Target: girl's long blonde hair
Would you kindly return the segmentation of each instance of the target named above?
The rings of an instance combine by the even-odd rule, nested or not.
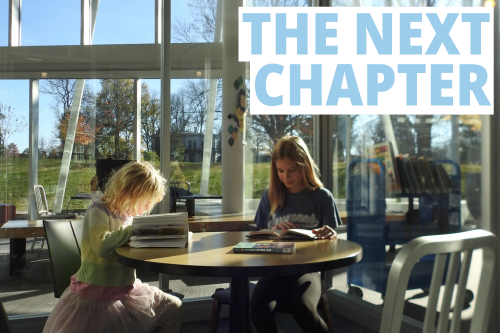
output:
[[[303,179],[306,185],[306,189],[313,190],[319,187],[323,187],[323,185],[319,178],[319,171],[314,161],[311,156],[305,143],[300,137],[294,136],[283,136],[278,142],[273,149],[271,159],[271,171],[268,195],[271,209],[269,214],[271,215],[277,210],[282,208],[284,204],[286,189],[286,187],[279,178],[276,166],[277,161],[287,158],[293,161],[297,162],[298,166],[302,173]]]
[[[165,194],[165,190],[166,179],[162,176],[160,172],[147,162],[130,162],[122,167],[111,176],[107,184],[101,200],[111,211],[123,214],[132,215],[138,211],[139,205],[148,202],[150,203],[149,210],[144,213],[149,213]]]

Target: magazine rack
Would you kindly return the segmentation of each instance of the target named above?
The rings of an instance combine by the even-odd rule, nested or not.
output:
[[[348,267],[347,281],[350,288],[352,284],[380,292],[384,298],[387,284],[387,280],[396,245],[402,245],[419,236],[440,234],[460,231],[461,224],[460,213],[460,169],[457,163],[450,160],[439,160],[434,163],[451,165],[452,171],[449,177],[451,188],[450,193],[430,194],[401,194],[399,198],[408,198],[408,211],[404,219],[400,221],[386,221],[386,183],[385,174],[386,170],[384,165],[379,159],[355,159],[349,164],[346,206],[347,214],[347,239],[360,244],[363,248],[363,259],[358,263]],[[429,288],[434,261],[434,257],[423,258],[416,266],[409,280],[408,289]],[[414,198],[418,198],[418,210],[414,206]]]

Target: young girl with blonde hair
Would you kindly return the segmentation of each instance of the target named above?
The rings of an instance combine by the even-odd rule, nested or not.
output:
[[[301,138],[294,136],[285,136],[277,143],[272,152],[271,161],[271,172],[269,188],[264,191],[255,217],[256,226],[260,229],[285,229],[297,228],[312,229],[319,239],[328,239],[337,238],[334,230],[341,222],[332,194],[323,185],[319,178],[316,165],[311,157],[306,145]],[[277,277],[262,277],[256,285],[252,298],[251,311],[252,320],[258,332],[277,332],[277,328],[274,318],[275,311],[285,308],[291,309],[292,314],[299,325],[305,332],[329,332],[326,324],[318,314],[316,308],[321,296],[321,285],[319,273],[309,273],[304,275]]]
[[[64,292],[48,319],[43,332],[47,333],[80,332],[149,332],[159,326],[158,332],[180,332],[182,312],[181,302],[177,297],[167,294],[155,287],[141,282],[136,276],[135,269],[118,264],[115,248],[127,244],[133,234],[131,224],[133,216],[149,213],[165,194],[166,179],[147,162],[130,162],[113,174],[109,181],[100,201],[92,203],[85,214],[81,248],[81,266],[77,273],[72,276],[70,286]]]

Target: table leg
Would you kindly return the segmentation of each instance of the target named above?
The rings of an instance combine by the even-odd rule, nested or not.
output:
[[[24,268],[26,263],[26,256],[25,258],[26,250],[26,238],[10,238],[10,252],[9,271],[10,275],[14,275],[14,271],[16,268]]]
[[[191,217],[195,215],[195,202],[194,198],[187,198],[186,201],[186,206],[188,214],[188,217]]]
[[[230,293],[229,316],[229,333],[245,333],[250,332],[249,313],[249,292],[248,277],[231,277],[230,282]]]

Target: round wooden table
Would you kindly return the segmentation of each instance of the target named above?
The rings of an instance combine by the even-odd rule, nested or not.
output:
[[[229,310],[230,326],[230,332],[246,332],[249,326],[249,309],[248,276],[281,276],[302,274],[333,269],[347,266],[362,260],[362,246],[350,241],[337,240],[296,241],[296,254],[269,254],[265,253],[245,254],[236,254],[232,252],[233,246],[242,241],[251,242],[272,242],[271,240],[250,238],[245,237],[248,232],[207,232],[194,234],[191,240],[185,248],[134,248],[127,246],[117,248],[118,262],[124,265],[144,270],[170,274],[194,276],[217,276],[230,277],[230,306]]]

